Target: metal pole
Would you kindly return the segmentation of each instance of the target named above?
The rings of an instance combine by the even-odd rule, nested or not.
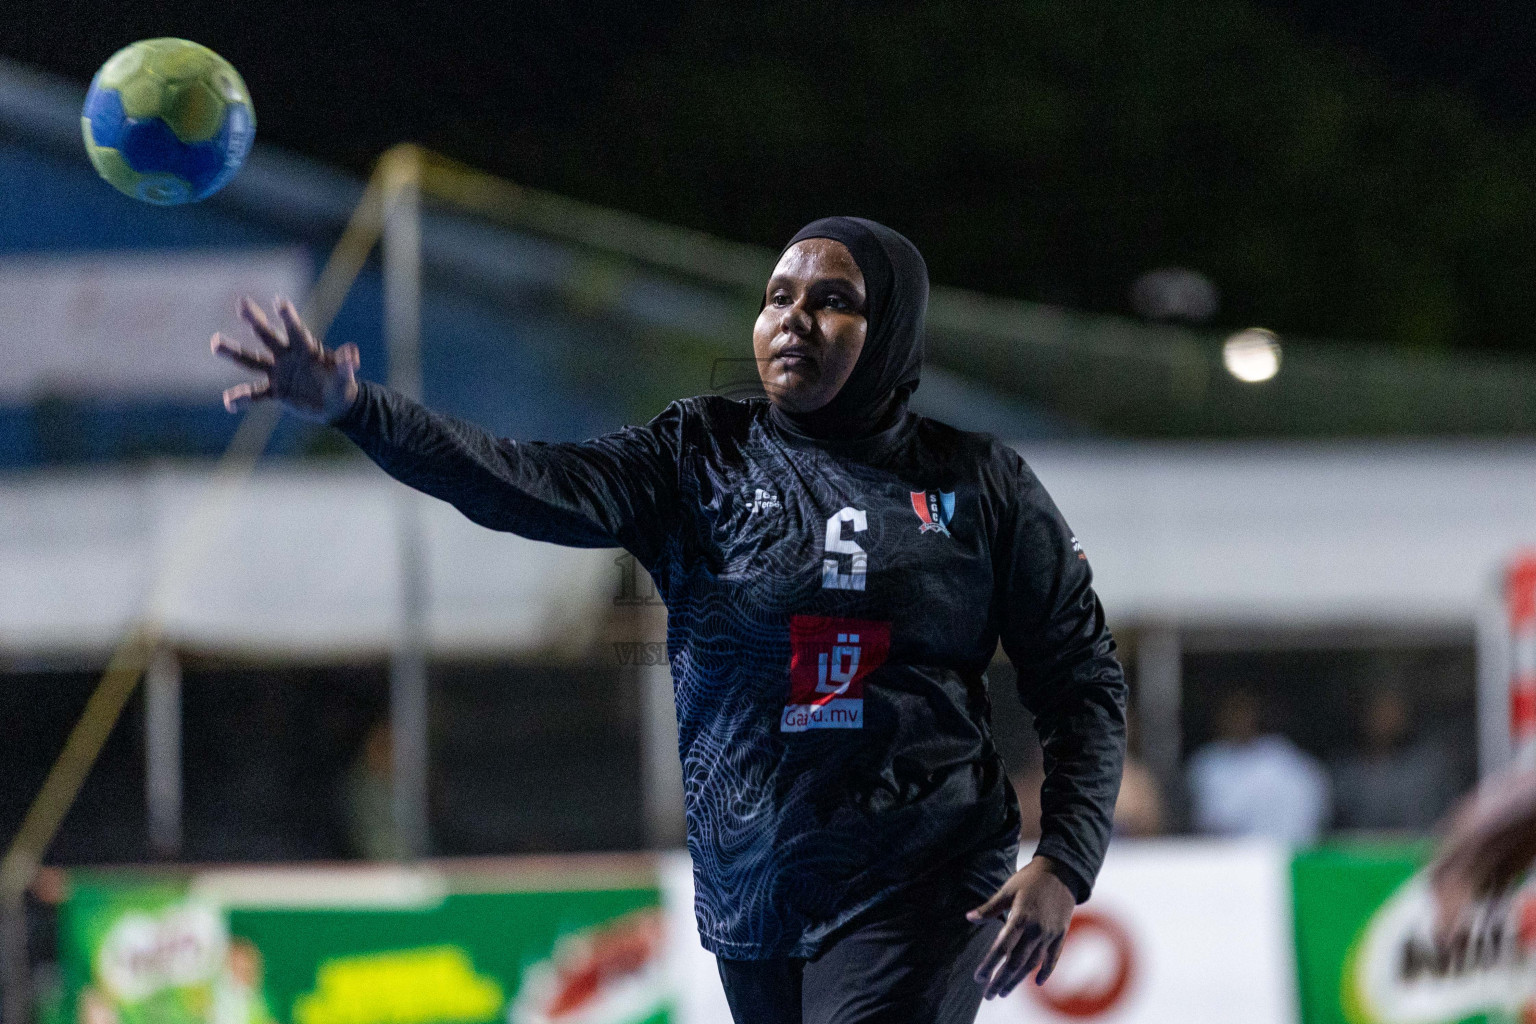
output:
[[[1137,720],[1142,757],[1162,790],[1170,824],[1175,826],[1182,821],[1182,790],[1180,769],[1182,750],[1182,646],[1178,630],[1169,624],[1146,629],[1141,633],[1135,649]]]
[[[30,1024],[31,985],[25,891],[4,894],[0,907],[0,983],[3,987],[3,1000],[0,1004],[0,1021],[4,1024]]]
[[[172,859],[181,852],[183,788],[182,755],[181,666],[174,652],[162,647],[147,666],[145,678],[145,717],[146,801],[149,843],[153,853]]]
[[[393,764],[393,821],[401,847],[413,858],[428,853],[427,779],[428,737],[427,630],[427,566],[418,495],[407,489],[400,494],[397,506],[398,567],[400,576],[400,621],[391,663],[391,721]],[[385,156],[391,162],[386,179],[386,210],[382,235],[384,318],[390,386],[410,398],[420,400],[423,391],[420,351],[421,255],[419,156],[413,148],[399,147]]]
[[[1476,623],[1476,656],[1478,743],[1478,769],[1480,778],[1485,779],[1502,771],[1512,763],[1513,751],[1510,709],[1511,649],[1508,612],[1501,587],[1491,586],[1479,605]]]
[[[683,780],[679,755],[679,741],[674,699],[674,688],[666,655],[666,615],[664,606],[657,602],[643,605],[640,617],[648,641],[641,646],[638,659],[642,707],[641,760],[647,844],[654,849],[678,848],[684,845],[686,829],[683,807]]]
[[[667,849],[681,847],[685,839],[685,823],[683,811],[683,781],[678,750],[678,735],[671,674],[663,657],[657,665],[645,664],[641,670],[641,680],[644,722],[643,745],[644,795],[648,845],[654,848]]]

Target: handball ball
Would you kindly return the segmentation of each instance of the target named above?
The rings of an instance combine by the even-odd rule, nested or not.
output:
[[[92,81],[81,116],[84,139],[89,158],[102,178],[126,195],[158,206],[176,205],[204,199],[225,185],[239,169],[252,146],[255,130],[254,110],[245,84],[233,67],[218,54],[193,42],[171,38],[141,40],[115,53],[99,70]]]

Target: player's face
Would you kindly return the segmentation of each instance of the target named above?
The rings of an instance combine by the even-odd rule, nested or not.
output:
[[[791,412],[811,412],[828,404],[847,381],[863,348],[868,327],[865,282],[857,264],[844,244],[828,239],[806,239],[785,251],[767,284],[765,303],[754,328],[753,345],[760,377],[770,400]]]

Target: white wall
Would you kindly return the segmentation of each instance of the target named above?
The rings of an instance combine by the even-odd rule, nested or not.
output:
[[[401,488],[369,466],[346,470],[261,472],[228,497],[227,512],[195,526],[194,510],[207,501],[211,477],[203,473],[160,471],[134,475],[30,474],[0,483],[0,651],[94,651],[112,646],[134,620],[154,607],[172,637],[184,645],[241,653],[326,656],[388,651],[398,620],[395,515]],[[618,588],[617,552],[563,549],[481,529],[441,502],[422,498],[430,573],[430,631],[436,648],[464,652],[573,651],[591,643]]]
[[[54,253],[0,258],[0,401],[25,402],[46,394],[123,396],[205,401],[223,387],[250,377],[228,362],[209,357],[209,336],[216,328],[235,338],[250,338],[235,312],[239,296],[251,295],[264,302],[276,294],[303,296],[312,277],[309,257],[302,248],[232,250]]]
[[[1536,443],[1405,443],[1383,444],[1268,444],[1200,443],[1019,446],[1083,542],[1109,615],[1118,622],[1166,620],[1193,626],[1452,626],[1469,630],[1504,561],[1517,549],[1536,547]]]
[[[1251,445],[1249,444],[1028,445],[1023,451],[1086,546],[1103,600],[1116,623],[1173,621],[1185,626],[1446,626],[1470,629],[1504,558],[1521,547],[1536,546],[1536,444]],[[185,556],[189,516],[209,486],[206,472],[174,469],[130,474],[39,473],[0,478],[0,651],[97,650],[110,645],[151,600],[157,566],[176,565],[159,607],[174,637],[189,645],[235,651],[326,655],[387,649],[397,620],[393,522],[398,487],[370,466],[262,471],[235,493],[200,553]],[[434,642],[439,649],[504,652],[580,646],[591,641],[619,585],[614,552],[562,549],[480,529],[441,503],[426,499]]]

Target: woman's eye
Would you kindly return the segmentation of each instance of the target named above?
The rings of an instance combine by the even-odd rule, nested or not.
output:
[[[776,306],[786,306],[790,304],[790,297],[785,293],[780,292],[774,294],[771,299],[772,304]]]
[[[828,296],[825,303],[828,308],[835,310],[844,310],[850,308],[847,302],[841,295],[833,294]]]

